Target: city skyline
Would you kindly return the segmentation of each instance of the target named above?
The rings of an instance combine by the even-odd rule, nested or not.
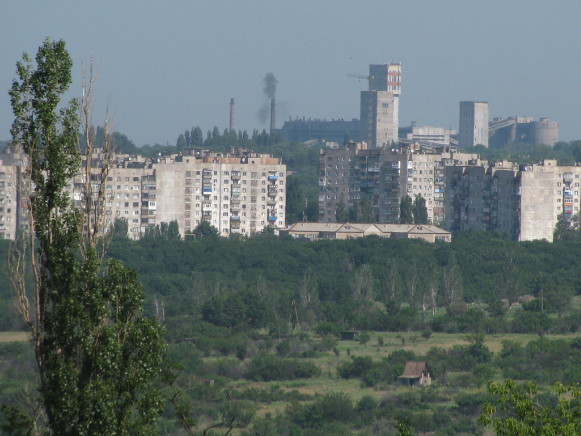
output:
[[[93,56],[98,71],[94,123],[99,125],[108,99],[115,121],[115,128],[138,144],[175,144],[178,134],[197,125],[205,131],[217,126],[222,130],[228,128],[231,97],[235,99],[235,127],[242,130],[267,129],[270,125],[258,116],[267,101],[263,80],[269,72],[277,79],[277,128],[290,117],[359,119],[360,92],[367,89],[367,82],[347,74],[367,74],[369,64],[401,62],[403,79],[400,106],[400,125],[432,125],[458,130],[458,105],[461,100],[482,100],[490,103],[490,117],[524,116],[547,117],[560,123],[561,140],[581,139],[579,115],[581,60],[575,55],[581,47],[576,19],[581,15],[581,3],[567,0],[551,4],[538,0],[460,2],[452,0],[429,4],[418,1],[388,2],[273,2],[266,4],[255,1],[240,3],[228,1],[156,5],[130,1],[120,4],[107,1],[85,5],[59,0],[50,3],[14,2],[4,8],[0,21],[2,64],[0,68],[0,140],[8,140],[12,116],[8,92],[23,51],[33,56],[45,36],[65,40],[75,63],[73,85],[68,98],[80,95],[81,64]]]

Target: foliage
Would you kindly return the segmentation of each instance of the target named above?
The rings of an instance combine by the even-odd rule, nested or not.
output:
[[[218,237],[219,233],[218,229],[211,225],[209,222],[202,220],[202,222],[194,229],[193,233],[194,237],[199,238],[209,238],[214,239]]]
[[[290,420],[303,428],[316,427],[321,427],[326,424],[334,422],[349,422],[355,417],[355,411],[352,402],[345,393],[328,392],[309,405],[304,405],[294,404],[288,408],[286,412]]]
[[[558,398],[557,405],[543,406],[539,401],[539,392],[536,384],[532,382],[520,385],[509,379],[502,383],[489,383],[489,390],[496,398],[496,404],[486,403],[479,420],[483,425],[493,427],[497,434],[510,436],[543,435],[576,435],[581,433],[581,409],[579,405],[579,398],[581,394],[581,388],[577,383],[567,386],[557,383],[553,389]]]
[[[406,195],[401,198],[400,205],[400,213],[399,224],[413,224],[414,222],[413,209],[413,205],[411,197]]]
[[[126,269],[118,261],[110,260],[104,269],[96,246],[84,239],[82,213],[74,207],[65,191],[67,181],[79,171],[78,133],[79,127],[78,104],[74,101],[64,108],[58,109],[61,98],[71,82],[72,62],[63,41],[52,42],[47,38],[39,49],[36,58],[36,68],[26,53],[17,65],[18,79],[14,81],[10,93],[15,119],[11,131],[14,143],[19,144],[28,158],[28,173],[34,189],[29,198],[31,233],[28,255],[32,255],[35,279],[33,293],[36,311],[29,311],[22,256],[25,245],[18,246],[13,258],[16,266],[14,274],[22,314],[31,331],[40,378],[40,392],[48,426],[52,433],[62,435],[106,434],[152,434],[162,405],[161,395],[154,387],[165,351],[162,326],[142,315],[143,292],[134,272]]]
[[[416,224],[428,224],[428,213],[425,198],[418,194],[417,194],[413,201],[412,207],[413,223]]]
[[[290,380],[298,378],[307,378],[314,377],[320,374],[320,370],[318,366],[310,362],[296,359],[287,359],[271,354],[262,354],[255,357],[250,363],[247,370],[246,377],[252,380],[260,380],[264,381],[279,380]]]

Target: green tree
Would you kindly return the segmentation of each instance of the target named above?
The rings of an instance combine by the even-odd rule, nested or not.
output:
[[[574,239],[578,234],[578,228],[575,224],[577,223],[579,219],[577,214],[572,221],[567,219],[564,213],[563,213],[558,216],[558,219],[554,229],[553,237],[554,241],[569,241]]]
[[[104,267],[97,249],[96,238],[84,233],[85,229],[98,230],[72,203],[66,191],[67,182],[80,170],[79,137],[79,101],[74,101],[59,109],[61,99],[71,83],[72,62],[63,42],[46,39],[36,55],[36,67],[26,53],[17,65],[18,78],[13,82],[10,93],[15,120],[11,130],[13,143],[21,147],[27,158],[27,173],[32,191],[28,197],[30,230],[28,242],[22,241],[12,256],[13,276],[21,313],[30,330],[39,372],[39,390],[49,430],[52,434],[65,435],[122,434],[154,434],[156,421],[163,404],[161,395],[154,387],[154,381],[159,374],[166,347],[162,337],[163,329],[157,322],[142,315],[143,292],[134,272],[126,269],[119,262],[111,261]],[[28,289],[23,266],[25,255],[31,256],[34,278],[32,291]],[[84,110],[89,106],[86,94],[81,104]],[[31,310],[28,303],[31,298],[36,310]]]
[[[194,229],[193,233],[196,238],[215,238],[219,236],[219,230],[206,221],[204,220]]]
[[[361,212],[361,216],[360,220],[364,223],[373,223],[377,222],[377,212],[373,205],[373,203],[369,195],[365,195],[361,201],[360,206]]]
[[[489,383],[489,390],[496,398],[497,404],[488,403],[484,405],[479,421],[487,427],[491,426],[498,435],[514,436],[543,435],[559,435],[572,436],[581,434],[581,409],[579,405],[579,399],[581,395],[581,388],[577,383],[567,386],[557,383],[553,389],[558,398],[556,406],[546,406],[541,404],[538,399],[538,390],[536,384],[531,382],[524,385],[519,385],[511,380],[507,380],[503,383]]]
[[[412,207],[413,222],[416,224],[428,224],[428,213],[426,205],[426,200],[419,194],[417,194],[414,199]]]
[[[344,223],[348,221],[349,216],[349,212],[346,205],[344,200],[344,196],[342,196],[339,200],[336,205],[336,213],[335,211],[336,218],[336,222],[339,223]]]
[[[194,147],[201,147],[203,144],[203,133],[200,127],[194,127],[196,128],[192,128],[190,141],[193,148]]]
[[[414,221],[412,206],[412,199],[407,194],[400,200],[400,217],[399,222],[402,224],[412,224]]]
[[[295,176],[291,175],[287,177],[286,202],[286,215],[287,223],[294,223],[302,220],[303,204],[303,191],[300,180]]]
[[[123,218],[116,218],[111,229],[111,232],[113,236],[127,238],[128,234],[128,223],[127,219]]]
[[[178,150],[182,150],[186,148],[186,140],[183,134],[180,134],[177,139],[176,144],[176,146]]]

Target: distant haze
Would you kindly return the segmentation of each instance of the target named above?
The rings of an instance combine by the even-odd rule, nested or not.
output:
[[[400,125],[431,125],[457,129],[460,100],[489,101],[491,117],[525,115],[537,119],[545,116],[560,123],[562,140],[581,139],[581,26],[581,0],[516,0],[364,1],[264,1],[144,2],[138,0],[82,2],[55,0],[49,2],[3,1],[0,19],[0,140],[8,139],[12,115],[8,92],[16,71],[15,65],[25,50],[33,57],[45,36],[65,40],[75,63],[75,84],[68,97],[80,96],[81,64],[93,56],[99,72],[96,84],[95,124],[101,121],[108,100],[115,119],[115,128],[138,144],[175,144],[178,134],[197,125],[205,131],[217,126],[222,130],[228,127],[230,98],[236,101],[236,128],[245,130],[265,127],[260,115],[268,96],[265,79],[270,72],[276,89],[277,127],[290,117],[350,119],[359,117],[359,92],[367,88],[366,80],[346,76],[350,74],[367,75],[369,63],[402,62],[402,93],[400,103]]]

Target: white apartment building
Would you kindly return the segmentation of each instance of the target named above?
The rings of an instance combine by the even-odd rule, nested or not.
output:
[[[233,150],[229,153],[220,153],[192,150],[190,154],[166,154],[153,159],[126,155],[114,155],[104,182],[104,198],[105,228],[109,228],[118,217],[127,220],[129,237],[137,239],[146,232],[146,228],[177,220],[181,237],[191,234],[202,221],[207,221],[224,236],[234,233],[251,236],[269,226],[278,229],[285,227],[286,193],[286,167],[279,158],[244,150]],[[18,175],[17,154],[7,153],[0,156],[0,233],[5,238],[14,239],[16,229],[25,225],[24,221],[17,222]],[[67,187],[72,198],[80,206],[84,205],[85,177],[81,168],[79,174],[71,180]],[[104,157],[96,153],[91,160],[92,171],[90,186],[94,198],[101,187],[101,169]]]

